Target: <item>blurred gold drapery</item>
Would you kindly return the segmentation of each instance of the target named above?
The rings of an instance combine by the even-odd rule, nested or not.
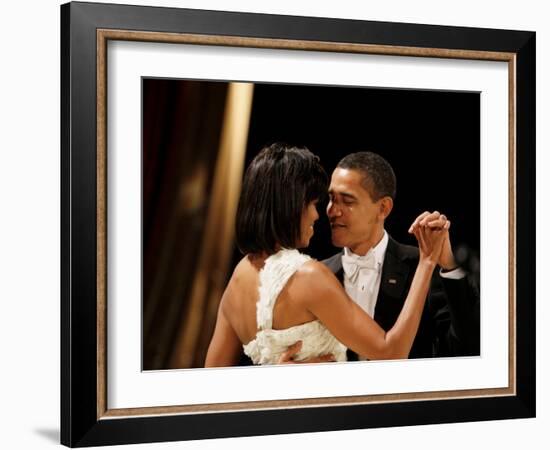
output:
[[[144,79],[143,138],[143,370],[197,367],[202,366],[215,321],[218,306],[228,275],[227,271],[233,248],[234,219],[242,178],[253,91],[253,85],[249,83],[234,83]]]

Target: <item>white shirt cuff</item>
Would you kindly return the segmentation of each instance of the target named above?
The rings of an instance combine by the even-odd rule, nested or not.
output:
[[[462,279],[466,276],[466,273],[462,268],[458,267],[457,268],[450,271],[445,272],[441,269],[439,273],[442,278],[451,279],[457,280]]]

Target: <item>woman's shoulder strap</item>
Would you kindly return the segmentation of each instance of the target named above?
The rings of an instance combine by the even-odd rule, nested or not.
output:
[[[271,329],[273,318],[273,309],[276,301],[280,293],[290,278],[303,264],[313,259],[307,255],[301,253],[297,250],[290,250],[284,249],[267,258],[264,265],[259,274],[259,296],[257,304],[257,323],[258,329]]]

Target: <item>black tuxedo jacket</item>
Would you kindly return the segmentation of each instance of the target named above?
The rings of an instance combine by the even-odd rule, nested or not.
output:
[[[479,337],[480,329],[479,316],[480,308],[478,288],[466,277],[457,281],[439,277],[439,269],[435,269],[416,338],[409,354],[409,358],[479,355]],[[394,324],[401,310],[410,288],[419,258],[419,250],[415,247],[400,244],[390,237],[383,264],[381,281],[373,318],[387,332]],[[322,262],[328,266],[343,284],[342,251]],[[348,352],[348,359],[358,359],[354,353]]]

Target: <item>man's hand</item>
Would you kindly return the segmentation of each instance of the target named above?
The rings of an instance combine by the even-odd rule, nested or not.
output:
[[[336,361],[333,354],[329,354],[311,358],[299,361],[294,361],[293,358],[300,351],[302,347],[302,341],[298,341],[290,346],[281,356],[277,364],[296,364],[313,363],[334,362]]]
[[[441,228],[448,220],[446,216],[437,211],[431,212],[426,211],[418,216],[412,224],[408,231],[409,233],[414,234],[416,228],[420,226],[425,226],[431,228]],[[438,264],[443,270],[448,271],[458,268],[458,265],[455,260],[452,249],[448,232],[442,248]]]

